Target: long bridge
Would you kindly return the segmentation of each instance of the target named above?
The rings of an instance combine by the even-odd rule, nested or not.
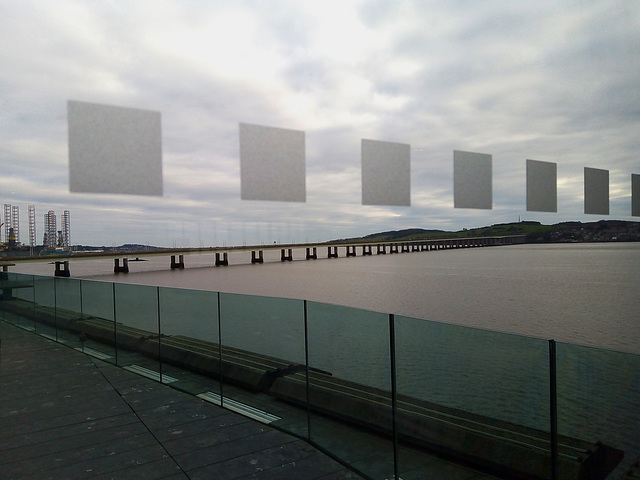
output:
[[[71,276],[69,264],[71,259],[108,258],[114,259],[114,273],[129,273],[129,260],[133,258],[137,260],[141,257],[162,256],[170,258],[169,269],[185,269],[185,255],[211,253],[215,255],[215,266],[229,266],[229,252],[247,252],[246,262],[253,264],[262,264],[265,260],[265,251],[280,251],[280,262],[294,261],[294,250],[304,251],[304,259],[309,260],[323,258],[323,250],[327,258],[366,256],[454,249],[513,245],[526,243],[526,235],[516,235],[514,236],[466,237],[443,239],[429,239],[398,241],[370,241],[284,244],[220,247],[179,248],[129,250],[125,252],[77,252],[53,253],[37,256],[8,256],[0,257],[0,265],[4,272],[18,263],[48,261],[55,264],[55,276],[67,277]]]

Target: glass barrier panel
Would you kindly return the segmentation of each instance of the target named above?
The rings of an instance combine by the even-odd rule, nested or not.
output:
[[[79,288],[81,297],[80,307],[82,312],[81,321],[78,325],[79,330],[80,350],[85,353],[110,363],[116,363],[114,304],[113,296],[114,284],[105,282],[81,280]]]
[[[309,377],[310,439],[359,471],[373,478],[394,478],[393,432],[391,399],[391,370],[389,316],[385,314],[345,307],[307,301],[307,317]]]
[[[82,310],[81,283],[79,279],[54,277],[54,289],[56,297],[55,303],[56,319],[58,342],[66,344],[73,348],[80,348],[82,344],[81,328],[82,318]]]
[[[218,297],[217,292],[202,291],[160,287],[159,293],[161,341],[160,348],[163,376],[164,381],[172,380],[171,386],[196,395],[206,394],[218,399],[220,395],[220,361],[219,342]]]
[[[117,364],[144,376],[160,381],[161,377],[161,365],[159,359],[158,297],[157,295],[158,287],[114,283],[116,348],[117,352]]]
[[[623,474],[640,456],[640,355],[562,343],[557,342],[558,428],[562,444],[572,449],[571,453],[574,458],[581,457],[586,469],[598,478],[620,479]]]
[[[2,290],[0,298],[0,308],[2,311],[2,319],[8,322],[30,331],[35,331],[33,276],[6,272],[0,272],[0,282]]]
[[[411,318],[395,316],[396,372],[398,399],[397,425],[401,446],[399,452],[399,477],[406,478],[421,474],[429,478],[442,478],[442,471],[456,477],[472,476],[474,469],[487,468],[496,473],[512,470],[522,477],[548,478],[551,466],[548,343],[543,340]]]
[[[57,341],[57,333],[55,311],[55,277],[34,276],[33,289],[34,287],[34,318],[36,323],[35,327],[37,333],[47,338]]]
[[[246,406],[256,407],[256,419],[303,437],[307,436],[304,325],[304,303],[298,300],[220,293],[220,321],[221,329],[223,396],[226,407],[247,410]]]

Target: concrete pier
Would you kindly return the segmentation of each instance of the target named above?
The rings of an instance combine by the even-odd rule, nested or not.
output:
[[[328,258],[338,258],[338,247],[336,246],[329,246],[328,249]]]
[[[372,246],[370,245],[363,245],[362,248],[362,256],[371,256],[372,254]]]
[[[383,244],[378,244],[377,247],[377,253],[378,255],[382,254],[386,254],[386,246]]]
[[[397,244],[391,244],[389,247],[389,252],[390,254],[399,253],[399,248]]]
[[[59,277],[70,277],[69,261],[56,261],[55,264],[55,272],[54,276]]]
[[[215,257],[215,266],[228,266],[228,253],[226,252],[216,252]]]
[[[184,255],[180,254],[178,258],[178,261],[176,263],[176,256],[174,255],[171,256],[171,262],[170,266],[171,270],[179,269],[183,269],[185,268],[184,259]]]
[[[306,259],[317,259],[317,247],[306,247]]]
[[[253,250],[251,252],[251,263],[254,264],[262,264],[264,261],[263,251],[261,250],[257,251]]]
[[[282,262],[287,261],[293,261],[293,257],[292,248],[288,248],[290,249],[281,249],[281,260]]]
[[[116,258],[115,260],[114,258],[114,273],[129,273],[128,258],[123,258],[122,261],[122,265],[120,265],[120,259]]]
[[[346,248],[346,256],[349,257],[355,257],[356,255],[356,246],[351,246],[347,245]]]

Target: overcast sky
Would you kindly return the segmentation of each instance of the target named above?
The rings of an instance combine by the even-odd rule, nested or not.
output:
[[[606,218],[631,220],[631,173],[640,174],[640,2],[635,0],[573,1],[297,1],[0,1],[0,201],[21,207],[21,241],[28,242],[27,205],[37,206],[37,243],[42,242],[44,212],[70,210],[73,244],[113,245],[137,243],[165,246],[192,246],[319,241],[411,227],[454,230],[521,219],[553,223],[568,220],[594,221]],[[162,114],[163,197],[69,193],[67,106],[68,99],[158,111]],[[239,129],[239,122],[305,131],[306,137],[306,203],[240,200]],[[411,207],[362,206],[360,146],[363,138],[411,144]],[[493,154],[493,210],[453,209],[453,149]],[[526,212],[526,158],[558,163],[558,213]],[[610,216],[583,215],[583,167],[610,170]]]

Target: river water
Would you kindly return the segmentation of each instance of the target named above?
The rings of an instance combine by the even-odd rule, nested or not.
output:
[[[527,245],[379,255],[332,259],[304,260],[304,250],[294,250],[294,262],[279,262],[279,250],[266,252],[264,265],[250,265],[250,252],[231,252],[229,267],[215,267],[213,254],[186,255],[184,270],[170,271],[168,258],[149,257],[149,261],[130,262],[131,273],[114,275],[112,260],[71,261],[71,276],[111,281],[310,300],[461,325],[469,326],[640,354],[640,243],[596,243]],[[51,274],[52,266],[23,265],[16,272]],[[318,256],[327,256],[323,247]]]
[[[265,265],[250,265],[250,252],[230,252],[228,267],[214,267],[214,254],[185,255],[186,269],[170,271],[168,257],[148,257],[148,261],[130,262],[130,274],[113,274],[113,260],[73,260],[70,267],[73,277],[120,282],[309,300],[397,315],[398,379],[401,392],[431,401],[545,429],[548,421],[547,338],[576,345],[558,346],[560,433],[594,441],[598,439],[626,450],[625,466],[640,454],[640,243],[526,245],[392,254],[330,259],[304,260],[304,249],[294,251],[294,262],[279,262],[280,250],[265,251]],[[385,317],[350,315],[350,322],[333,320],[330,314],[315,324],[310,350],[314,366],[349,379],[388,389],[388,358],[372,353],[384,349]],[[255,324],[249,331],[229,332],[237,337],[237,348],[252,349],[251,340],[266,354],[276,355],[288,346],[281,343],[290,331],[265,333]],[[52,265],[25,264],[13,268],[22,273],[52,274]],[[403,317],[432,320],[438,323],[412,321]],[[326,256],[326,248],[318,249],[319,257]]]

